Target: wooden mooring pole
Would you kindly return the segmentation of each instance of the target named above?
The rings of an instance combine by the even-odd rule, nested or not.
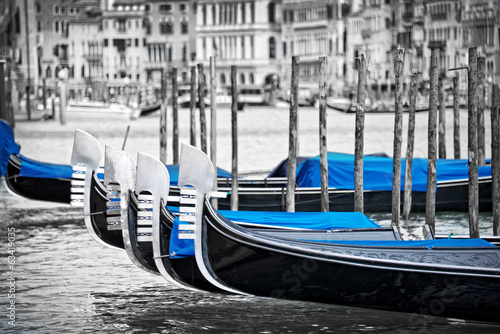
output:
[[[8,113],[7,108],[6,98],[7,94],[5,82],[6,82],[5,77],[5,68],[7,64],[5,60],[4,59],[0,59],[0,111],[0,119],[2,119],[8,123],[12,126],[14,124],[10,124],[10,121]]]
[[[234,64],[231,67],[231,94],[232,98],[231,105],[231,112],[232,146],[232,177],[231,196],[230,207],[232,211],[237,211],[239,203],[238,198],[238,139],[237,116],[237,112],[238,98],[236,76],[237,78],[237,68]]]
[[[403,219],[406,225],[409,223],[409,218],[411,210],[412,196],[412,169],[414,148],[415,126],[415,117],[416,101],[418,90],[418,74],[416,70],[412,74],[409,95],[410,108],[409,111],[408,128],[407,149],[406,154],[405,177],[403,211]]]
[[[195,113],[196,107],[196,66],[191,66],[191,70],[190,75],[191,73],[190,84],[190,143],[191,145],[196,147],[196,123],[195,119],[196,119]]]
[[[211,121],[210,130],[210,154],[212,162],[217,167],[217,121],[216,98],[217,86],[216,86],[215,63],[215,58],[210,56],[210,110],[211,114],[210,123]],[[218,202],[217,198],[212,198],[211,201],[212,206],[216,209],[218,209]],[[214,180],[214,186],[213,191],[217,190],[217,176]]]
[[[363,175],[364,138],[365,109],[366,89],[367,78],[366,73],[366,60],[364,54],[362,54],[359,59],[358,66],[358,77],[356,119],[355,124],[355,139],[354,182],[355,182],[354,189],[354,211],[359,212],[364,212]]]
[[[295,212],[295,196],[296,174],[297,151],[298,131],[297,127],[298,99],[299,56],[293,56],[292,59],[291,82],[290,104],[289,127],[289,145],[288,168],[287,180],[286,203],[286,212]]]
[[[166,95],[167,79],[167,75],[163,70],[161,80],[162,78],[161,87],[161,101],[162,101],[160,113],[160,161],[165,165],[167,161],[167,100]]]
[[[327,59],[326,57],[320,57],[320,71],[319,94],[319,130],[320,158],[321,192],[321,212],[328,212],[329,210],[328,176],[327,137],[327,128],[326,105]]]
[[[485,100],[485,57],[478,57],[478,61],[477,66],[478,66],[477,89],[477,119],[478,155],[478,166],[485,166],[485,122],[484,118]]]
[[[439,74],[438,63],[440,49],[434,47],[431,52],[430,75],[430,91],[429,104],[428,127],[428,153],[427,176],[426,203],[426,223],[433,232],[435,232],[435,209],[436,193],[437,147],[437,109],[438,101],[437,97],[438,93],[438,78]]]
[[[178,109],[178,95],[177,72],[177,67],[173,67],[171,72],[172,78],[172,105],[173,127],[173,138],[172,142],[173,148],[173,164],[179,164],[179,132]]]
[[[439,159],[446,159],[446,114],[444,82],[444,76],[440,74],[438,82],[438,89],[439,111],[439,115],[438,138],[438,153]]]
[[[394,127],[393,172],[392,204],[392,215],[391,226],[399,226],[401,200],[400,202],[401,190],[401,149],[402,141],[403,119],[403,76],[405,48],[397,48],[395,51],[395,122]]]
[[[460,159],[460,124],[459,101],[459,78],[458,73],[453,79],[453,107],[454,129],[454,159]]]
[[[477,48],[473,47],[469,49],[468,85],[468,153],[469,175],[469,191],[468,195],[469,223],[470,238],[479,238],[478,209],[478,154],[477,123],[477,105],[478,101],[477,90],[478,68],[477,53]]]
[[[492,87],[492,103],[490,117],[491,115],[492,151],[491,167],[492,171],[492,196],[493,218],[493,235],[498,236],[500,235],[500,90],[498,84],[494,84]]]
[[[208,153],[207,146],[207,131],[206,118],[204,98],[205,96],[206,87],[204,71],[204,67],[202,63],[198,63],[198,98],[199,102],[200,120],[200,132],[201,150],[206,154]]]

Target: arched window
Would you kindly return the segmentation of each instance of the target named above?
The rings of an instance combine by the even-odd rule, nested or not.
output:
[[[45,73],[45,77],[47,78],[51,78],[52,76],[51,66],[50,65],[46,67]]]
[[[245,77],[244,73],[240,73],[240,83],[244,85],[245,83]]]
[[[274,37],[270,37],[269,40],[269,58],[271,59],[275,59],[276,57],[276,42]]]
[[[173,24],[171,20],[162,19],[160,22],[160,34],[173,34]]]
[[[268,6],[268,22],[271,23],[275,23],[276,21],[276,5],[274,2],[270,2]]]
[[[255,82],[253,73],[250,73],[249,76],[249,82],[250,84],[254,84]]]
[[[220,76],[220,82],[221,86],[226,84],[226,78],[224,74],[222,73]]]

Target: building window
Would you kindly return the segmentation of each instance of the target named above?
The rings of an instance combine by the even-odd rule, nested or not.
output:
[[[187,26],[189,25],[188,21],[184,20],[181,23],[181,34],[188,34],[189,27]]]
[[[60,11],[60,7],[58,5],[54,5],[53,8],[53,15],[59,15]]]
[[[39,2],[38,2],[35,4],[36,8],[36,13],[41,13],[41,6]]]
[[[268,6],[268,22],[271,23],[275,23],[276,21],[276,5],[274,2],[270,2]]]
[[[172,45],[168,45],[167,52],[167,59],[170,63],[172,61],[173,47]]]
[[[251,23],[255,23],[255,4],[252,2],[250,5],[250,9]]]
[[[125,32],[126,30],[126,20],[122,19],[117,21],[118,23],[118,31],[121,32]]]
[[[274,37],[270,37],[269,40],[269,58],[271,59],[275,59],[276,57],[276,42]]]
[[[104,47],[108,47],[108,39],[104,39]]]
[[[181,3],[179,7],[181,12],[186,13],[188,9],[188,5],[185,3]]]
[[[173,25],[172,21],[162,20],[160,23],[160,34],[173,34]]]
[[[56,20],[54,22],[54,32],[55,34],[59,34],[59,22],[60,21]]]
[[[42,32],[42,21],[38,19],[37,22],[37,32]]]
[[[224,74],[222,73],[220,76],[220,80],[221,86],[226,85],[226,78]]]
[[[21,15],[19,7],[17,7],[16,9],[15,16],[15,20],[14,18],[15,24],[15,32],[16,34],[20,34],[21,32]]]
[[[245,83],[245,77],[244,73],[240,73],[240,82],[243,86]]]
[[[202,5],[202,21],[204,26],[208,25],[207,24],[207,18],[206,5],[204,5],[206,4]]]
[[[253,73],[250,73],[249,76],[249,82],[250,84],[254,84],[255,82]]]
[[[52,74],[51,67],[49,66],[46,67],[45,76],[47,78],[51,78]]]
[[[143,21],[143,28],[147,29],[146,30],[146,34],[149,35],[151,34],[151,23],[149,19],[147,18],[146,17]]]
[[[286,42],[283,42],[282,49],[283,47],[283,56],[286,57],[287,53],[287,46]]]
[[[186,62],[188,60],[188,56],[187,45],[184,44],[182,47],[182,61]]]
[[[164,14],[168,13],[172,13],[173,9],[173,8],[172,4],[168,3],[164,3],[159,5],[159,9],[160,13]]]
[[[241,15],[242,23],[246,23],[246,4],[244,1],[241,5]]]
[[[136,38],[135,41],[135,47],[139,47],[139,39]]]

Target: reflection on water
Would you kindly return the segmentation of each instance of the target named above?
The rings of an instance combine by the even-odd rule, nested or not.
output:
[[[196,333],[203,332],[226,333],[330,333],[334,332],[423,333],[439,331],[461,333],[499,333],[500,326],[467,322],[463,321],[339,306],[242,296],[234,296],[185,291],[168,285],[161,277],[150,275],[135,267],[127,258],[125,253],[105,248],[91,239],[76,211],[57,209],[58,214],[53,210],[25,211],[24,225],[20,214],[16,223],[16,328],[9,327],[6,316],[0,322],[0,333],[102,333]],[[2,301],[8,289],[3,278],[7,255],[2,251]],[[2,231],[15,222],[10,218],[7,222],[2,214]],[[455,217],[450,226],[462,225],[462,218]],[[388,220],[390,216],[385,215],[377,218]],[[485,217],[482,222],[487,225],[489,217]],[[67,221],[57,218],[66,215]]]

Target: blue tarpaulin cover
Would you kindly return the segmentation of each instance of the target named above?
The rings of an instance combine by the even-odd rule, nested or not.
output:
[[[6,172],[9,158],[11,154],[18,154],[20,150],[20,146],[16,143],[15,143],[13,131],[10,125],[4,121],[0,119],[0,175],[4,176]]]
[[[314,230],[325,229],[364,228],[380,227],[378,225],[363,214],[358,212],[297,212],[293,213],[285,212],[266,212],[218,210],[219,213],[231,221],[257,224],[271,226],[283,226],[297,228],[316,229]],[[177,218],[175,219],[170,242],[170,258],[179,258],[194,255],[194,243],[192,239],[178,239],[179,224],[189,224],[184,222],[179,222]],[[173,207],[168,207],[174,212],[179,211]]]
[[[62,165],[39,162],[20,155],[22,162],[20,176],[27,177],[50,178],[64,178],[71,179],[72,171],[72,167],[69,165]],[[167,165],[171,180],[171,185],[177,185],[179,170],[179,165]],[[218,168],[218,177],[231,177],[230,173],[222,169]],[[98,173],[98,178],[103,179],[104,178],[103,173]]]
[[[73,171],[72,166],[68,165],[52,164],[33,160],[21,155],[18,156],[22,161],[20,173],[20,176],[25,177],[48,178],[67,179],[71,179]]]
[[[179,166],[180,165],[166,165],[168,172],[169,170],[170,177],[170,181],[171,185],[176,185],[178,184]],[[217,168],[217,175],[218,177],[229,178],[231,177],[231,173],[220,168]]]
[[[363,165],[363,184],[365,190],[372,190],[391,191],[392,187],[393,159],[389,157],[364,156]],[[340,189],[354,189],[354,155],[341,153],[328,152],[328,169],[329,187]],[[437,162],[437,181],[464,180],[468,180],[468,161],[464,159],[462,160],[453,160],[439,159]],[[298,166],[296,183],[300,187],[321,187],[320,174],[320,156],[308,159]],[[413,191],[418,191],[425,192],[427,187],[427,159],[413,158],[412,181],[412,187]],[[477,169],[479,169],[479,177],[491,176],[491,166],[482,166]],[[406,159],[402,159],[401,164],[401,190],[404,190],[405,169]]]

